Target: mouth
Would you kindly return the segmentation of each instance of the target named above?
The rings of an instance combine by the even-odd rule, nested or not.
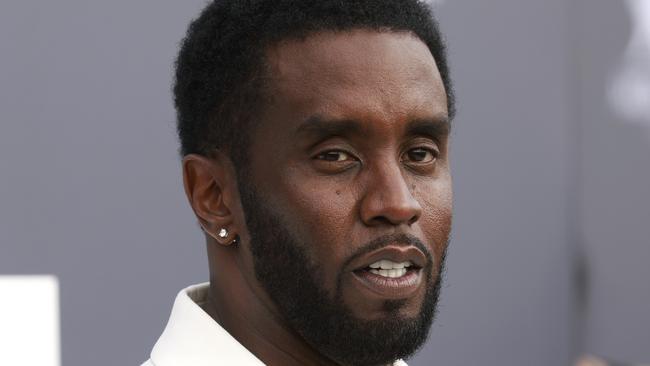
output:
[[[386,278],[401,278],[414,271],[415,271],[421,268],[416,266],[410,261],[401,262],[397,263],[387,259],[383,259],[371,264],[367,267],[360,270],[361,271],[369,272],[375,275]]]
[[[418,248],[411,246],[395,246],[391,245],[371,253],[359,259],[358,263],[352,273],[359,290],[371,297],[382,299],[402,299],[413,296],[423,282],[423,269],[427,263],[427,258]]]

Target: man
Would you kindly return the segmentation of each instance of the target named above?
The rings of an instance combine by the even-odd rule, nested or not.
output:
[[[425,341],[435,313],[451,224],[452,198],[448,141],[453,102],[443,43],[427,5],[415,0],[292,1],[288,0],[221,0],[212,2],[191,25],[177,59],[175,93],[186,195],[206,236],[211,282],[189,287],[178,294],[168,325],[145,365],[405,365],[401,359],[413,354]]]

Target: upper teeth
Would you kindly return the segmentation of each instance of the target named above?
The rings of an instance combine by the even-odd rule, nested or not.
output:
[[[407,261],[398,263],[388,260],[381,260],[374,263],[370,264],[369,268],[375,269],[379,269],[379,268],[388,270],[391,269],[401,269],[410,267],[413,264],[409,261]]]

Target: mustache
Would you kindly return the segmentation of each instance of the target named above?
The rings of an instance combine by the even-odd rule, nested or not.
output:
[[[378,237],[363,245],[354,252],[345,262],[342,268],[347,268],[348,265],[357,258],[371,252],[379,249],[388,245],[409,246],[414,246],[424,253],[427,259],[427,266],[433,265],[433,255],[430,250],[420,239],[412,235],[401,233],[395,233]]]

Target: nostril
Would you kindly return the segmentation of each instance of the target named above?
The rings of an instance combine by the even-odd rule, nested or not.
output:
[[[413,217],[409,220],[408,224],[409,226],[413,224],[418,221],[419,217],[419,215],[413,215]]]
[[[386,224],[390,225],[391,223],[391,222],[388,218],[383,216],[379,216],[374,219],[375,221],[379,221],[379,223]]]

